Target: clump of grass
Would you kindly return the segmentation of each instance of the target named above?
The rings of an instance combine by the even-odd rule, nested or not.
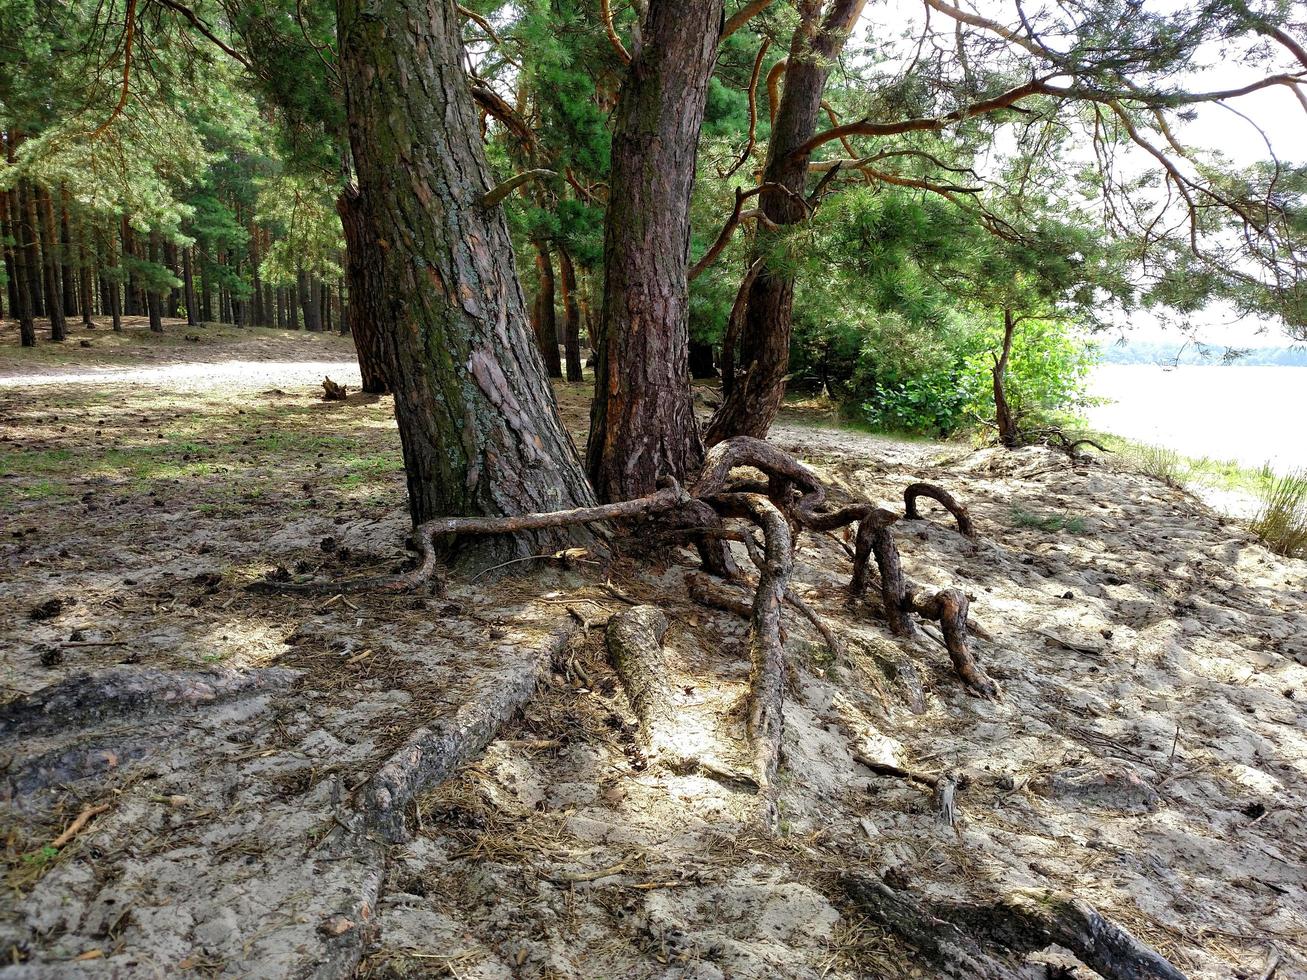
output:
[[[1164,446],[1146,443],[1131,444],[1126,454],[1128,460],[1140,473],[1158,480],[1172,487],[1183,487],[1189,475],[1189,468],[1184,457],[1174,450]]]
[[[1307,557],[1307,471],[1297,471],[1268,479],[1259,493],[1260,505],[1257,515],[1249,526],[1252,532],[1272,550],[1278,554],[1295,557]]]
[[[1065,531],[1072,534],[1083,534],[1088,529],[1085,520],[1082,516],[1065,513],[1058,514],[1054,513],[1042,514],[1025,510],[1019,506],[1012,509],[1011,519],[1014,526],[1021,527],[1034,528],[1048,532]]]

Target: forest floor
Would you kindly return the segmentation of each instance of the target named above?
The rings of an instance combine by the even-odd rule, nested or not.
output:
[[[12,324],[0,328],[0,818],[5,880],[0,906],[0,976],[644,977],[679,978],[934,976],[925,960],[854,900],[848,876],[870,877],[924,900],[988,901],[1027,887],[1074,892],[1196,978],[1307,977],[1307,564],[1278,557],[1188,494],[1141,475],[1036,448],[1012,452],[887,439],[833,428],[817,406],[792,405],[771,436],[840,491],[902,510],[902,489],[918,479],[942,484],[965,501],[980,529],[973,542],[936,517],[895,527],[908,575],[925,586],[965,588],[987,633],[977,652],[1004,692],[995,703],[969,697],[939,645],[896,641],[869,608],[844,601],[850,565],[837,541],[804,534],[792,583],[841,638],[835,654],[805,620],[786,614],[788,679],[778,833],[761,830],[752,786],[652,762],[604,648],[603,623],[633,603],[657,603],[671,622],[665,645],[678,690],[679,743],[725,772],[745,767],[746,621],[692,604],[681,580],[690,552],[623,557],[600,574],[585,563],[506,578],[459,578],[417,594],[313,599],[249,594],[242,588],[274,568],[332,578],[396,567],[405,557],[404,477],[389,398],[321,399],[321,377],[358,384],[347,337],[171,323],[159,338],[132,321],[122,336],[76,328],[66,345],[19,350]],[[929,787],[882,772],[884,764],[957,781],[955,820],[942,818]],[[559,385],[560,405],[575,434],[583,435],[589,385]],[[1050,976],[1076,961],[1056,947],[1014,967],[1012,976]]]

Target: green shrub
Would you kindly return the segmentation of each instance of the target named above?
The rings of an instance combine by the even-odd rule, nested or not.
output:
[[[1299,471],[1266,480],[1260,493],[1261,504],[1257,515],[1250,525],[1252,532],[1277,554],[1295,557],[1307,557],[1307,471]]]

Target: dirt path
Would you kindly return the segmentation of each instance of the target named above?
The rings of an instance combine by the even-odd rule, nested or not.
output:
[[[963,495],[981,529],[974,543],[935,519],[898,527],[907,572],[923,585],[964,587],[991,635],[978,651],[1005,694],[997,705],[968,697],[938,645],[895,642],[872,609],[845,605],[848,560],[830,539],[803,536],[795,586],[843,637],[836,656],[804,621],[788,618],[789,683],[779,836],[759,832],[754,789],[728,777],[745,755],[740,699],[747,686],[744,621],[689,603],[676,563],[622,561],[596,579],[584,565],[505,581],[452,582],[444,594],[314,601],[249,595],[240,587],[278,564],[290,574],[342,576],[395,566],[404,556],[403,473],[388,399],[319,400],[317,366],[347,357],[337,340],[246,336],[123,361],[108,373],[61,361],[37,369],[0,349],[0,700],[0,795],[9,888],[0,903],[0,940],[16,976],[351,975],[497,977],[851,977],[908,975],[924,961],[851,897],[850,874],[931,899],[987,900],[1023,887],[1069,890],[1115,918],[1193,977],[1307,976],[1307,568],[1268,554],[1239,528],[1159,483],[1038,450],[974,452],[824,429],[793,413],[773,434],[838,488],[900,508],[903,486],[926,477]],[[631,602],[655,602],[668,613],[667,658],[679,691],[677,743],[713,760],[719,774],[675,771],[650,758],[602,645],[602,623]],[[957,778],[955,825],[942,820],[930,789],[870,770],[856,758]],[[475,761],[433,789],[444,752],[473,747],[521,701],[526,707]],[[584,425],[585,386],[561,387],[568,423]],[[101,807],[65,847],[49,846],[86,808]],[[1073,963],[1056,949],[1031,962]]]

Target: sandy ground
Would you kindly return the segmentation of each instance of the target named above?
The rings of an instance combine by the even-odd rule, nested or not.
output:
[[[922,585],[965,587],[992,639],[977,646],[1004,699],[994,704],[968,696],[938,645],[895,642],[872,609],[844,603],[849,562],[831,539],[802,537],[795,586],[841,635],[838,655],[801,619],[787,620],[790,676],[778,833],[759,828],[753,789],[726,779],[676,773],[650,757],[602,647],[602,623],[633,601],[660,604],[671,623],[666,643],[681,702],[680,744],[730,771],[744,764],[745,623],[688,602],[677,554],[609,569],[615,592],[583,566],[499,581],[450,582],[446,593],[319,602],[252,596],[239,588],[278,564],[295,574],[343,575],[395,565],[406,529],[397,440],[388,399],[318,400],[321,372],[352,384],[347,340],[214,328],[199,341],[107,338],[30,357],[0,331],[0,696],[0,804],[9,885],[0,906],[0,937],[14,976],[350,975],[496,977],[843,977],[933,975],[909,947],[862,914],[840,883],[852,871],[928,897],[981,900],[1033,885],[1071,891],[1122,923],[1192,977],[1307,977],[1307,564],[1278,558],[1187,494],[1137,476],[1034,449],[1012,453],[893,441],[825,427],[814,412],[792,411],[772,434],[842,491],[901,509],[901,489],[919,478],[941,483],[965,499],[981,529],[973,543],[938,519],[899,525],[906,571]],[[411,834],[389,835],[359,824],[359,795],[374,800],[395,760],[454,736],[475,740],[508,688],[539,691],[480,756],[404,804]],[[867,769],[854,756],[960,780],[954,824],[941,819],[928,788]],[[86,671],[118,684],[116,701],[68,701]],[[128,690],[155,671],[177,681],[170,699],[139,704]],[[586,390],[559,389],[568,424],[584,425]],[[104,806],[65,847],[48,846],[81,811]],[[1069,959],[1056,948],[1025,967],[1031,977]],[[45,698],[53,707],[35,721],[20,709]]]

